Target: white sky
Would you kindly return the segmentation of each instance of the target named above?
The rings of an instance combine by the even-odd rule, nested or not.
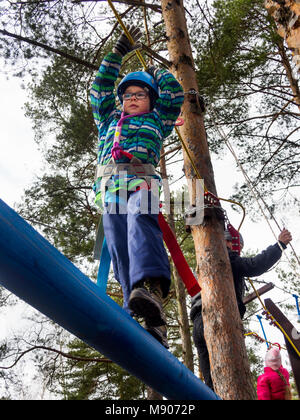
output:
[[[35,174],[39,172],[42,164],[42,159],[34,140],[34,136],[31,126],[31,121],[24,117],[23,104],[27,100],[26,92],[20,88],[21,82],[18,78],[7,80],[5,74],[0,72],[0,90],[1,94],[0,111],[0,198],[12,207],[20,200],[25,187],[29,187]],[[273,235],[264,221],[257,223],[251,222],[247,216],[241,231],[245,242],[245,249],[262,250],[275,242]],[[225,198],[230,196],[233,186],[241,175],[236,169],[235,161],[229,156],[224,160],[214,160],[214,169],[218,195]],[[284,218],[294,237],[293,244],[299,255],[300,241],[299,214],[292,208],[285,213]],[[282,335],[273,327],[269,327],[265,320],[264,325],[267,332],[267,336],[270,341],[283,343]],[[276,290],[267,295],[275,301],[282,300],[287,297],[292,304],[294,298]],[[228,206],[224,205],[232,224],[237,227],[241,219],[240,215],[234,213]],[[0,321],[0,338],[6,330],[14,327],[15,319]],[[276,283],[276,277],[273,272],[261,277],[261,279]],[[259,324],[254,320],[253,330],[262,336]],[[296,325],[296,313],[292,322]],[[282,265],[286,257],[282,256]],[[288,251],[288,255],[293,255]],[[274,227],[277,234],[278,230]]]
[[[0,112],[0,198],[12,207],[14,203],[18,201],[25,187],[30,185],[33,175],[41,166],[41,161],[37,146],[33,139],[33,133],[31,127],[31,121],[24,117],[23,104],[27,100],[25,91],[21,87],[21,83],[20,79],[11,79],[7,80],[6,76],[0,72],[0,91],[1,95]]]

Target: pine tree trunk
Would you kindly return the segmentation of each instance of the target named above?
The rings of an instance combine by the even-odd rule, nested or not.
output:
[[[300,91],[299,87],[298,80],[294,77],[291,65],[287,56],[284,46],[283,40],[277,42],[278,50],[280,56],[282,61],[282,63],[285,69],[287,78],[289,82],[293,95],[295,104],[297,104],[299,111],[300,109]]]
[[[269,13],[273,18],[276,24],[278,34],[282,37],[282,41],[277,43],[279,54],[281,57],[283,65],[285,68],[287,77],[294,96],[294,100],[299,109],[300,106],[300,94],[298,81],[298,77],[293,75],[292,67],[286,54],[283,39],[291,51],[293,56],[293,60],[296,65],[297,72],[300,73],[300,7],[299,0],[282,0],[281,2],[272,0],[265,0],[265,6]]]
[[[223,222],[217,219],[215,212],[211,212],[210,217],[206,217],[203,224],[192,227],[192,234],[194,239],[199,279],[202,292],[204,331],[211,362],[211,372],[216,392],[222,399],[237,400],[255,399],[255,391],[252,385],[249,364],[246,351],[241,322],[236,301],[231,269],[229,259],[224,240]],[[185,93],[192,89],[198,91],[191,48],[187,30],[184,8],[181,0],[161,0],[162,9],[168,40],[168,48],[173,72],[182,85]],[[204,123],[200,108],[194,94],[187,95],[182,110],[185,123],[180,130],[183,139],[208,190],[216,194],[213,171],[205,132]],[[196,178],[189,159],[184,152],[185,173],[188,178]]]

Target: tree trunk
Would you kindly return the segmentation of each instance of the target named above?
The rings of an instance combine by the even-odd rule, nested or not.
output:
[[[202,292],[204,331],[211,362],[211,372],[216,393],[223,399],[238,400],[255,399],[255,391],[252,383],[241,323],[236,300],[230,264],[224,238],[223,223],[217,217],[215,212],[211,212],[210,217],[205,217],[203,225],[192,226],[192,234],[194,239],[199,279]],[[192,90],[198,91],[193,58],[187,28],[182,0],[161,0],[162,9],[168,40],[168,49],[172,65],[172,70],[182,85],[185,92]],[[214,178],[201,109],[197,100],[197,96],[192,93],[187,95],[182,109],[183,113],[184,125],[179,130],[199,173],[209,191],[216,194]],[[189,178],[196,178],[189,158],[184,151],[185,175]]]
[[[278,34],[282,37],[282,41],[277,43],[279,54],[281,56],[282,62],[294,96],[294,100],[299,109],[300,107],[300,94],[298,82],[298,77],[293,75],[293,70],[285,51],[283,39],[292,53],[297,72],[300,73],[300,5],[298,0],[284,0],[280,2],[271,0],[265,0],[265,6],[269,13],[273,18],[277,27]]]
[[[284,66],[286,73],[293,95],[295,104],[297,105],[299,110],[300,110],[300,92],[298,82],[294,76],[293,73],[290,63],[285,50],[283,40],[277,43],[279,54],[281,58],[283,66]]]

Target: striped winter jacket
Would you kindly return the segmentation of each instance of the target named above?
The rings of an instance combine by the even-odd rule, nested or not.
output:
[[[183,89],[171,73],[166,70],[162,69],[155,72],[155,78],[158,84],[160,93],[154,109],[148,113],[140,116],[129,117],[124,122],[120,139],[120,144],[124,150],[132,154],[144,163],[151,163],[156,167],[160,158],[160,152],[163,141],[172,131],[179,114],[184,98]],[[122,58],[118,55],[114,53],[108,53],[102,62],[91,90],[91,101],[94,119],[99,132],[97,164],[100,165],[106,165],[111,159],[111,149],[113,145],[114,135],[118,120],[120,119],[121,111],[117,108],[114,94],[115,82],[119,74]],[[120,188],[118,176],[114,176],[115,191]],[[100,178],[95,184],[96,194],[100,192]],[[128,162],[128,158],[124,157],[116,163]],[[127,178],[136,178],[132,175]]]

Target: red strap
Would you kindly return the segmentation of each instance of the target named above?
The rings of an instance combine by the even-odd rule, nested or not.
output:
[[[175,123],[175,126],[181,126],[185,123],[184,122],[183,118],[179,117],[178,117]]]
[[[133,155],[130,153],[123,150],[120,150],[121,153],[128,158],[131,159],[133,158]]]
[[[182,280],[185,285],[190,296],[194,296],[201,291],[201,289],[186,260],[178,244],[175,236],[173,232],[166,221],[162,213],[159,213],[158,218],[159,223],[161,230],[163,234],[163,238],[168,248],[177,270]],[[121,152],[127,157],[131,159],[133,155],[129,153],[122,150]],[[139,189],[142,187],[140,185]]]
[[[163,238],[168,248],[177,270],[190,296],[194,296],[201,291],[201,289],[184,256],[178,244],[175,236],[173,232],[166,221],[162,213],[159,213],[158,218],[159,224],[163,234]]]

